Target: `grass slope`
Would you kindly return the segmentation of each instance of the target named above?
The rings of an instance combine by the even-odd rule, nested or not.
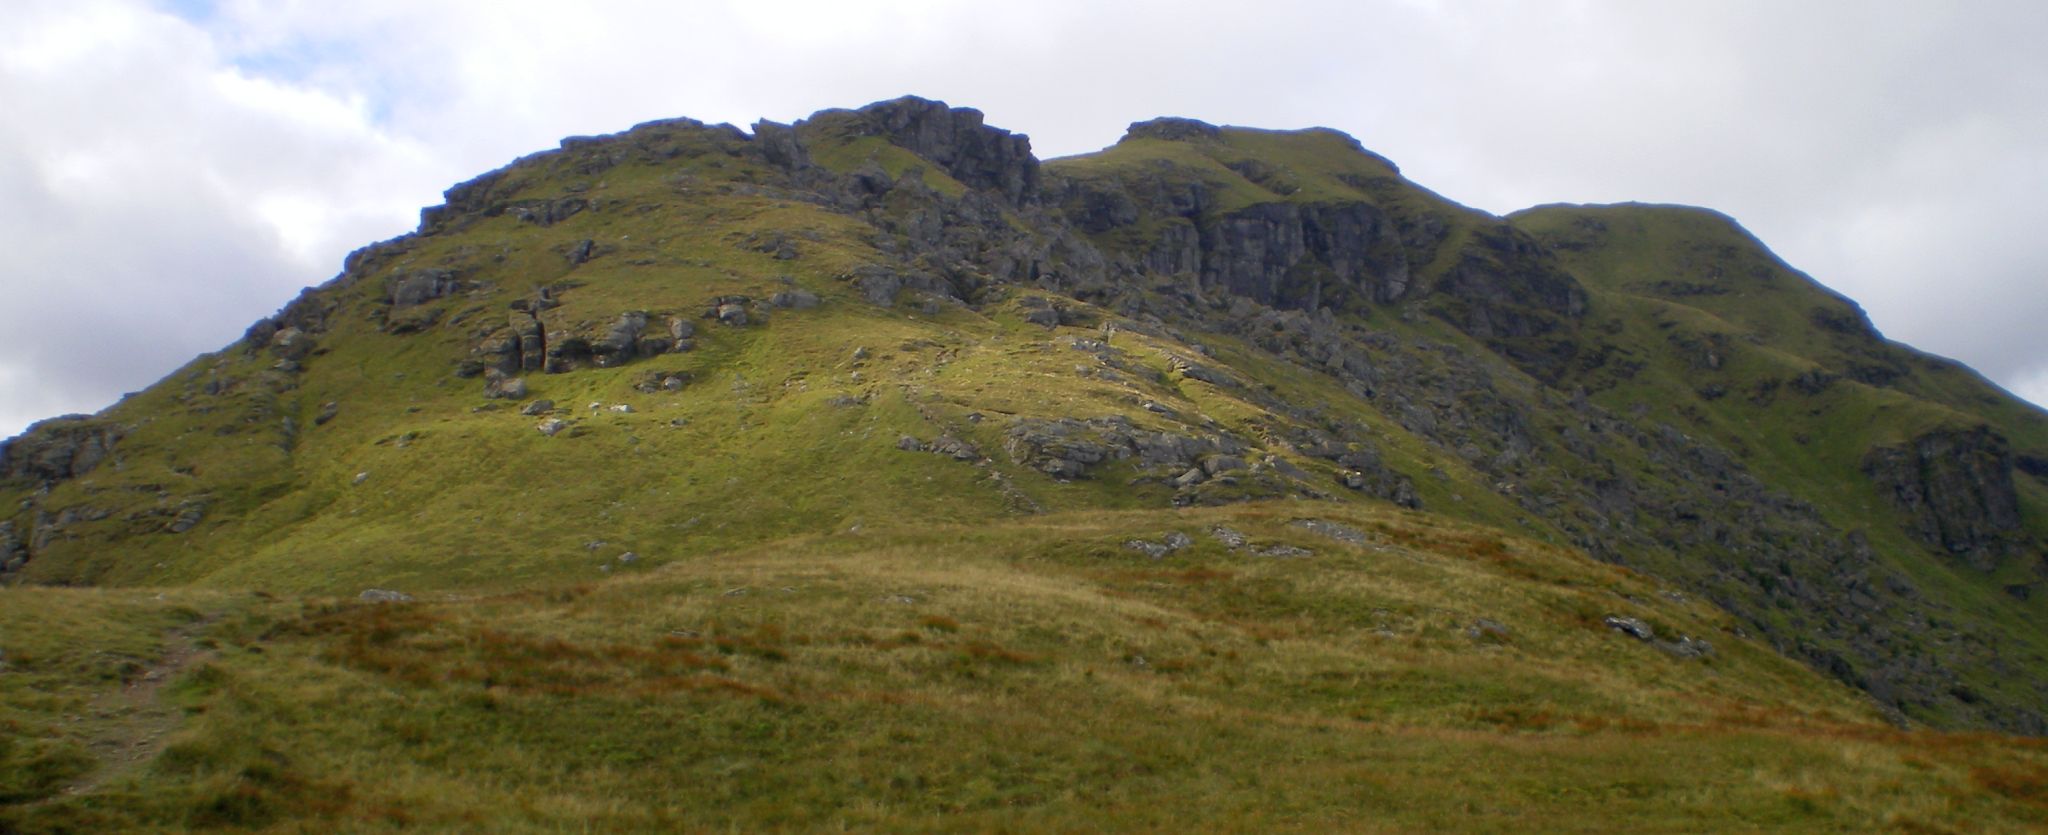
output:
[[[2048,751],[2017,739],[1892,731],[1852,693],[1730,632],[1726,617],[1627,572],[1544,546],[1413,514],[1281,502],[1219,509],[1068,513],[997,525],[899,527],[785,541],[619,571],[601,582],[510,594],[453,593],[397,606],[267,595],[6,589],[0,615],[9,661],[0,699],[14,733],[0,763],[10,798],[0,818],[13,831],[209,827],[272,831],[426,828],[501,831],[735,829],[1039,830],[1043,829],[1703,831],[2015,831],[2047,823]],[[162,696],[186,716],[161,756],[78,795],[61,791],[94,767],[69,716],[146,663],[165,631],[200,618],[213,658],[193,665]],[[1664,634],[1710,637],[1719,651],[1707,660],[1677,658],[1600,625],[1610,613],[1642,617]],[[126,664],[69,662],[62,646],[126,646]],[[1184,532],[1193,545],[1156,560],[1124,544]],[[1356,546],[1298,526],[1301,518],[1337,523],[1364,535]],[[1250,540],[1234,552],[1211,533],[1221,526]],[[1254,553],[1283,544],[1314,554],[1286,559]],[[30,612],[70,611],[53,623],[24,623]]]

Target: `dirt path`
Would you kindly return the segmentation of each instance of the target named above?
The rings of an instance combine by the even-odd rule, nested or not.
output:
[[[43,805],[94,791],[115,778],[149,761],[164,748],[166,738],[179,722],[180,710],[163,702],[162,689],[188,667],[215,655],[197,645],[192,636],[216,619],[211,617],[166,632],[162,656],[118,689],[98,695],[87,704],[85,715],[102,721],[93,731],[87,744],[99,764],[52,796],[29,805]]]

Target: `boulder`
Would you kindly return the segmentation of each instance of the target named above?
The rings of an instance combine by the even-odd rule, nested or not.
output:
[[[641,336],[648,323],[648,316],[645,312],[633,311],[622,314],[601,338],[591,341],[590,350],[596,366],[608,368],[625,364],[641,353]]]
[[[384,589],[371,588],[363,590],[358,596],[359,600],[374,603],[402,603],[413,602],[414,598],[410,595],[402,592]]]
[[[520,399],[526,397],[528,393],[528,386],[523,378],[514,377],[488,380],[485,390],[485,397],[497,399]]]
[[[1644,621],[1633,617],[1609,616],[1602,621],[1606,626],[1616,631],[1646,642],[1654,641],[1656,637],[1654,629]]]
[[[195,527],[203,520],[206,503],[202,500],[186,500],[178,506],[176,515],[166,529],[170,533],[181,534],[189,531]]]
[[[445,269],[422,269],[397,274],[388,279],[386,284],[390,303],[394,308],[405,308],[448,296],[456,292],[460,286],[453,272]]]
[[[981,453],[975,445],[946,434],[942,434],[926,447],[927,451],[965,461],[977,460],[981,458]]]

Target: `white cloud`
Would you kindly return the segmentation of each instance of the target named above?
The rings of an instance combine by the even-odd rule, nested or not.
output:
[[[2027,246],[2048,215],[2035,199],[2048,185],[2048,80],[2048,6],[2029,2],[1627,3],[1270,2],[1259,5],[1181,2],[982,4],[912,0],[873,3],[619,0],[591,5],[521,0],[178,3],[183,18],[143,0],[24,0],[0,33],[0,246],[8,266],[0,276],[0,435],[39,415],[98,408],[198,353],[231,342],[246,323],[335,272],[348,249],[404,231],[443,188],[572,134],[599,133],[670,115],[746,124],[913,93],[984,109],[992,124],[1030,133],[1042,156],[1090,151],[1114,141],[1128,122],[1164,114],[1278,128],[1325,124],[1347,130],[1447,197],[1500,213],[1538,202],[1644,200],[1707,204],[1738,217],[1795,264],[1863,303],[1886,333],[1970,363],[2031,396],[2019,376],[2048,366],[2048,344],[2033,328],[2048,312],[2048,259]]]

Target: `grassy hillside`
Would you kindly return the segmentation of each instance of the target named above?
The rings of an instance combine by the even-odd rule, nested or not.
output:
[[[1919,729],[2040,731],[2048,676],[2039,543],[2048,540],[2048,435],[2041,415],[1957,367],[1881,341],[1851,304],[1786,267],[1725,218],[1691,209],[1547,207],[1502,220],[1443,201],[1336,131],[1261,131],[1160,119],[1100,153],[1045,163],[973,112],[908,98],[751,131],[670,120],[540,153],[451,189],[414,234],[372,246],[244,337],[94,417],[44,423],[0,452],[0,831],[180,828],[313,829],[1221,829],[1955,831],[2041,827],[2048,763],[2029,740]]]
[[[2039,457],[2048,446],[2048,415],[1998,389],[1967,368],[1882,340],[1858,307],[1786,265],[1733,221],[1713,212],[1680,206],[1540,207],[1512,218],[1548,244],[1588,283],[1622,350],[1644,362],[1626,378],[1602,370],[1587,376],[1599,399],[1613,407],[1643,403],[1659,418],[1739,450],[1759,473],[1814,503],[1838,529],[1862,531],[1892,563],[1965,613],[2030,647],[2013,654],[2037,659],[2042,653],[2037,625],[2048,612],[2048,600],[2031,593],[2044,579],[2041,541],[2048,515],[2042,483],[2021,468],[2012,473],[2024,544],[1989,569],[1952,554],[1933,553],[1899,524],[1900,509],[1867,472],[1872,450],[1903,445],[1930,434],[1984,429],[2007,441],[2018,458]]]
[[[2039,800],[2048,761],[2038,746],[2005,738],[1893,731],[1856,695],[1738,635],[1726,616],[1635,575],[1556,549],[1414,514],[1285,502],[1218,509],[1059,514],[1014,523],[812,536],[619,571],[600,581],[508,594],[437,594],[403,605],[231,593],[6,589],[0,612],[10,663],[0,693],[14,742],[0,755],[1,821],[16,831],[131,828],[605,830],[840,828],[943,829],[1497,830],[2014,831],[2048,823]],[[1714,654],[1685,659],[1601,625],[1611,615],[1642,618],[1662,636],[1709,638]],[[1190,544],[1156,559],[1126,544],[1176,533]],[[64,649],[84,643],[107,648],[87,661]],[[1244,537],[1233,551],[1216,531]]]

